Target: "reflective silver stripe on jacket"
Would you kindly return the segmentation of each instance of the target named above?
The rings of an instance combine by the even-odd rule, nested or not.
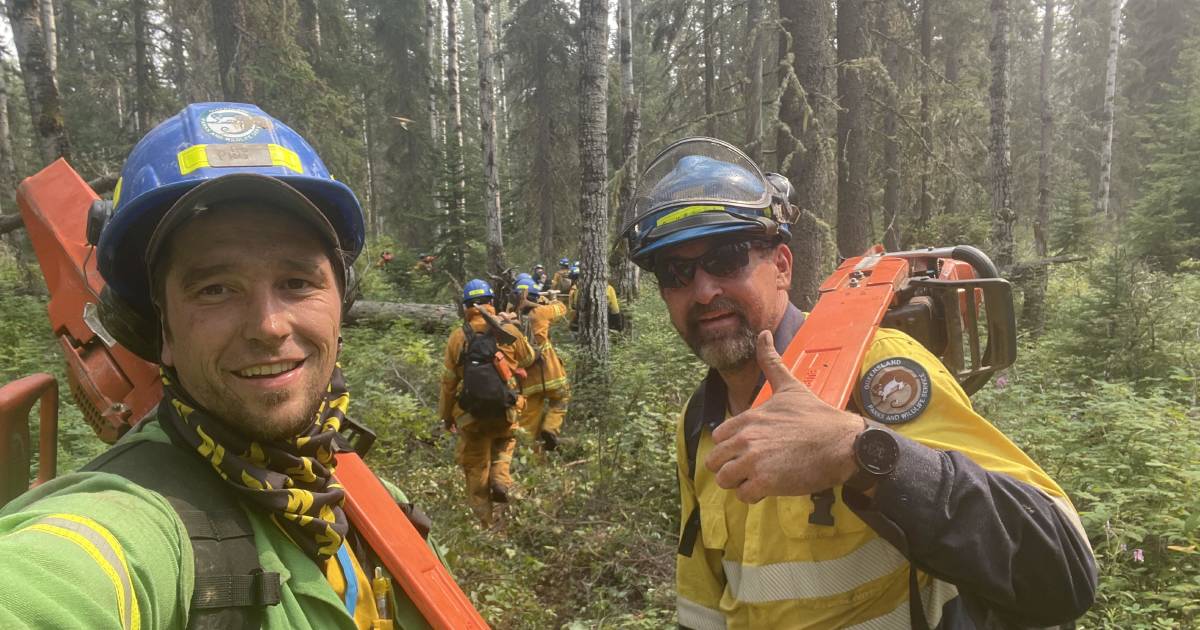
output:
[[[903,555],[884,539],[874,538],[843,557],[829,560],[806,562],[801,561],[777,563],[757,566],[723,560],[724,571],[732,596],[740,602],[755,603],[828,597],[850,592],[862,585],[895,572],[908,563]]]
[[[78,546],[93,559],[112,582],[117,598],[117,607],[122,627],[128,630],[140,627],[140,616],[128,568],[118,542],[105,527],[89,518],[68,514],[57,514],[42,518],[18,531],[30,531],[51,534],[70,541]]]
[[[959,595],[957,589],[953,584],[934,579],[931,583],[921,590],[921,597],[926,618],[930,628],[936,628],[941,619],[944,605]],[[909,600],[907,594],[902,604],[886,614],[853,626],[848,627],[847,630],[893,630],[897,628],[909,628],[911,619]]]
[[[724,615],[721,611],[709,608],[681,596],[677,596],[677,609],[679,625],[694,630],[725,630],[727,626]]]

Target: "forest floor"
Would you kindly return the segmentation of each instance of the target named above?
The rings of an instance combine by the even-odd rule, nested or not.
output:
[[[461,473],[454,461],[454,437],[441,429],[435,411],[445,336],[422,334],[403,321],[386,328],[347,327],[342,361],[351,390],[350,414],[377,431],[380,438],[366,461],[397,484],[434,520],[433,533],[461,584],[484,615],[496,628],[674,628],[673,568],[679,515],[673,429],[680,410],[704,371],[671,329],[661,302],[649,287],[646,297],[630,308],[634,332],[616,337],[608,383],[575,382],[562,447],[543,461],[534,456],[523,438],[513,465],[519,499],[503,509],[502,525],[490,531],[480,530],[466,506]],[[1088,311],[1094,283],[1081,272],[1065,272],[1052,278],[1050,331],[1037,345],[1024,340],[1017,364],[974,396],[976,407],[1036,460],[1064,487],[1079,509],[1102,569],[1100,598],[1080,627],[1145,628],[1191,627],[1200,621],[1200,554],[1197,550],[1197,525],[1200,521],[1200,422],[1194,375],[1181,368],[1161,378],[1120,379],[1102,369],[1086,349],[1104,333],[1070,323]],[[46,298],[38,277],[25,278],[9,251],[0,247],[0,383],[42,370],[64,379],[63,363],[45,317]],[[68,395],[62,397],[59,445],[60,473],[72,470],[103,450]],[[1182,313],[1195,313],[1200,276],[1189,276],[1185,286],[1159,287]],[[366,284],[369,298],[396,299],[398,291],[377,279]],[[569,363],[574,349],[565,326],[552,332]],[[1194,331],[1170,360],[1200,352]]]

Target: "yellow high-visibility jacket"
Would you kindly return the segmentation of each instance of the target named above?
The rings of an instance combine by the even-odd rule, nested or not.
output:
[[[719,383],[720,404],[705,410],[693,481],[689,474],[682,417],[676,434],[682,507],[681,542],[694,506],[699,508],[699,534],[689,555],[677,554],[677,607],[680,626],[693,629],[910,628],[910,557],[922,570],[916,572],[920,604],[930,628],[961,628],[970,605],[1038,626],[1060,624],[1082,614],[1094,595],[1096,574],[1090,547],[1075,511],[1060,487],[1031,459],[972,408],[969,399],[940,361],[913,339],[898,331],[880,328],[870,346],[861,373],[890,358],[904,358],[927,373],[930,396],[922,412],[910,421],[890,425],[902,447],[897,472],[876,485],[874,499],[839,487],[825,497],[832,507],[818,508],[812,496],[768,497],[750,506],[719,486],[703,462],[713,447],[710,429],[725,418],[724,382]],[[712,371],[704,385],[721,377]]]
[[[444,420],[457,419],[466,413],[458,406],[457,400],[463,375],[462,355],[466,345],[466,336],[462,327],[456,327],[449,335],[444,356],[444,365],[439,402],[439,417]],[[503,329],[517,339],[511,344],[497,344],[498,349],[503,353],[512,368],[528,368],[536,358],[535,353],[522,331],[512,324],[503,324]],[[467,320],[472,329],[478,332],[486,331],[489,325],[477,309],[485,308],[494,315],[494,309],[490,304],[467,309]],[[507,384],[513,389],[519,392],[519,384],[515,377]]]
[[[608,305],[608,312],[614,315],[620,313],[620,304],[615,290],[610,283],[606,288],[606,293]],[[577,286],[572,286],[568,296],[568,320],[575,321],[578,315],[577,302]]]
[[[538,354],[538,360],[526,369],[526,375],[519,379],[523,396],[530,396],[568,387],[569,381],[565,367],[550,339],[549,332],[550,327],[554,322],[564,318],[568,309],[562,302],[553,301],[534,307],[525,317],[525,327],[527,335]]]

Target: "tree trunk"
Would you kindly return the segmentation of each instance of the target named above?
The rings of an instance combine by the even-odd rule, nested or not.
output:
[[[897,135],[904,78],[901,66],[898,39],[900,35],[895,27],[898,16],[894,16],[894,7],[884,5],[882,9],[881,21],[884,34],[883,64],[888,74],[891,84],[885,96],[886,104],[883,120],[884,166],[884,193],[883,197],[884,227],[883,245],[887,251],[899,251],[901,247],[901,211],[902,205],[900,145]]]
[[[1014,239],[1013,230],[1017,215],[1011,205],[1011,177],[1008,86],[1009,76],[1009,0],[991,0],[992,31],[989,48],[992,67],[991,84],[989,89],[990,105],[990,146],[992,179],[991,190],[993,260],[1000,269],[1005,270],[1014,263]]]
[[[536,128],[537,142],[533,149],[533,157],[530,176],[530,181],[536,190],[537,210],[540,226],[539,254],[542,259],[548,263],[556,257],[556,205],[553,193],[555,173],[554,160],[551,149],[556,141],[554,130],[554,117],[555,98],[543,79],[539,79],[539,84],[535,91],[533,104],[536,112]]]
[[[0,212],[7,210],[17,184],[16,177],[16,171],[10,132],[10,123],[8,113],[8,84],[7,69],[2,57],[0,57]]]
[[[224,100],[239,102],[252,102],[255,96],[253,80],[246,67],[248,65],[250,41],[248,34],[245,0],[210,0],[210,7],[212,15],[212,32],[218,55],[218,73]]]
[[[778,0],[781,28],[779,44],[781,94],[776,139],[777,170],[791,181],[797,193],[796,202],[802,213],[792,232],[791,248],[794,260],[790,300],[800,308],[810,310],[816,301],[819,287],[825,276],[825,246],[829,238],[828,227],[822,219],[827,216],[829,140],[824,132],[821,118],[829,88],[825,68],[831,54],[827,28],[828,4],[825,0]]]
[[[624,227],[634,219],[633,195],[639,174],[639,159],[640,105],[633,79],[632,0],[618,0],[618,41],[621,75],[621,88],[623,111],[623,130],[622,155],[624,172],[619,193],[619,210],[620,226]],[[625,245],[621,245],[623,254],[618,257],[615,272],[615,288],[622,300],[630,301],[636,299],[638,292],[638,267],[629,259]]]
[[[152,108],[154,76],[153,62],[148,53],[150,42],[149,23],[147,17],[148,5],[147,0],[132,0],[131,7],[133,18],[136,96],[135,94],[136,124],[136,134],[138,138],[149,130],[154,120]]]
[[[188,73],[187,52],[185,52],[185,33],[186,27],[183,19],[179,14],[179,8],[176,2],[168,1],[165,6],[167,11],[166,26],[167,32],[166,36],[169,44],[169,51],[171,62],[171,71],[169,75],[174,85],[178,101],[190,102],[189,91],[187,87]]]
[[[58,41],[54,0],[39,0],[43,28],[46,44],[46,60],[51,73],[57,76],[58,64]]]
[[[494,36],[492,24],[491,0],[474,0],[474,12],[478,50],[480,125],[482,159],[485,182],[486,249],[490,273],[498,274],[507,267],[503,245],[502,226],[502,214],[498,166],[496,158],[497,133],[496,124],[494,76]]]
[[[1104,136],[1100,159],[1100,178],[1095,203],[1095,214],[1110,214],[1110,193],[1115,110],[1115,99],[1122,4],[1122,0],[1110,0],[1111,4],[1110,10],[1109,43],[1107,59],[1104,104]]]
[[[366,154],[366,193],[367,231],[369,236],[377,236],[382,230],[382,220],[380,216],[377,189],[377,183],[378,177],[376,155],[376,134],[372,122],[376,116],[372,103],[372,99],[367,86],[363,85],[361,91],[361,101],[363,112],[363,137]]]
[[[945,37],[946,41],[944,63],[944,75],[946,83],[953,87],[958,84],[961,64],[961,34],[953,27],[946,28]],[[946,196],[943,211],[946,215],[953,216],[958,215],[958,179],[953,172],[948,172],[946,176]],[[945,141],[944,146],[950,147],[957,146],[957,138],[956,127],[951,127],[949,136]]]
[[[870,244],[872,238],[867,197],[869,187],[868,172],[870,156],[867,141],[867,108],[866,89],[862,66],[868,53],[867,23],[867,0],[837,0],[837,29],[838,100],[840,108],[837,115],[838,137],[838,196],[837,241],[840,257],[850,257],[862,254]]]
[[[496,85],[497,124],[498,140],[497,152],[499,156],[497,160],[497,165],[503,165],[502,176],[504,182],[503,195],[511,191],[513,175],[510,128],[510,114],[506,86],[504,42],[504,0],[495,0],[494,9],[494,53]]]
[[[920,99],[920,125],[922,142],[921,165],[917,227],[922,228],[927,226],[932,214],[932,194],[930,183],[932,172],[932,155],[934,143],[930,112],[932,47],[931,0],[921,0],[919,23],[920,52],[922,61],[920,73],[921,94]]]
[[[321,32],[319,6],[317,0],[299,0],[298,5],[300,16],[297,37],[298,42],[307,54],[309,63],[315,67],[320,62],[321,42]]]
[[[458,308],[443,304],[427,304],[380,302],[357,299],[346,316],[346,324],[389,326],[398,319],[412,320],[423,332],[436,332],[446,330],[458,324],[459,319]]]
[[[763,95],[763,61],[766,31],[766,25],[762,17],[764,0],[748,0],[747,9],[746,40],[749,44],[747,51],[746,71],[749,79],[749,88],[745,94],[746,126],[745,150],[750,158],[761,167],[763,159],[762,143],[763,139],[762,107]]]
[[[427,57],[426,78],[428,94],[428,116],[431,153],[435,157],[434,163],[437,167],[432,169],[431,197],[436,216],[440,219],[445,212],[442,194],[443,190],[441,166],[443,157],[441,119],[438,104],[441,91],[439,63],[441,58],[441,51],[438,39],[441,23],[440,12],[441,0],[425,0],[425,45]]]
[[[63,114],[57,79],[51,67],[52,59],[46,46],[47,38],[43,29],[41,5],[40,0],[8,0],[7,5],[8,14],[19,59],[33,125],[42,159],[47,165],[59,157],[70,159],[71,149]]]
[[[1041,112],[1037,214],[1033,226],[1035,250],[1038,259],[1046,259],[1048,255],[1048,234],[1052,195],[1051,186],[1052,150],[1054,117],[1050,97],[1051,91],[1055,9],[1055,0],[1044,0],[1042,51],[1040,71],[1040,102]],[[1043,331],[1045,322],[1044,304],[1047,287],[1046,266],[1037,268],[1024,293],[1022,323],[1033,337],[1039,337]]]
[[[581,56],[579,150],[581,169],[580,205],[582,222],[581,257],[582,268],[579,289],[579,328],[583,343],[585,363],[590,367],[606,365],[609,353],[609,339],[607,323],[608,247],[608,221],[606,185],[607,173],[607,81],[608,0],[581,0],[579,18],[581,40]]]
[[[715,95],[714,36],[715,27],[714,20],[714,6],[715,0],[704,0],[703,11],[702,38],[704,69],[703,87],[704,93],[704,107],[706,136],[716,137]]]
[[[465,278],[466,229],[465,222],[465,167],[463,161],[463,131],[459,71],[459,26],[458,0],[446,0],[447,26],[447,57],[446,74],[448,97],[450,107],[447,137],[447,157],[450,173],[450,190],[449,229],[451,236],[451,253],[449,269],[452,275],[461,280]]]

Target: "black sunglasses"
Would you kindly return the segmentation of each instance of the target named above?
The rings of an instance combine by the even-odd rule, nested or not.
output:
[[[687,287],[694,278],[697,267],[703,268],[706,273],[714,277],[727,278],[734,276],[749,264],[751,248],[764,247],[767,243],[756,243],[752,241],[734,241],[714,247],[704,254],[695,258],[656,258],[653,271],[661,288],[670,289]]]

